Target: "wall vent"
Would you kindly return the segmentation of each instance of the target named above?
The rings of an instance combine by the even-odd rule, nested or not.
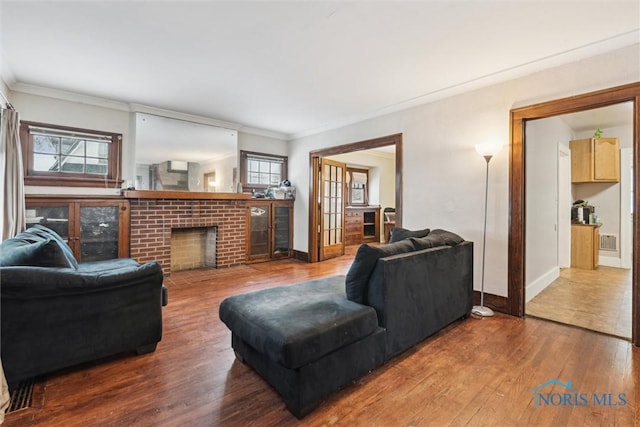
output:
[[[601,234],[600,237],[600,242],[599,249],[602,250],[616,251],[618,250],[617,245],[617,235],[607,234]]]

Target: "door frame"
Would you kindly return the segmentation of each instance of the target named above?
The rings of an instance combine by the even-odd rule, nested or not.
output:
[[[527,121],[598,108],[629,101],[633,101],[633,141],[634,153],[633,157],[634,173],[633,179],[634,185],[633,243],[632,314],[632,341],[635,345],[640,346],[640,290],[639,286],[640,274],[640,229],[638,225],[640,205],[638,194],[640,179],[638,169],[640,159],[640,82],[638,82],[602,90],[513,109],[510,112],[509,202],[508,273],[508,283],[507,312],[512,315],[523,317],[525,300],[525,152],[525,127]]]
[[[392,145],[395,145],[395,192],[396,214],[396,227],[402,227],[402,166],[403,164],[402,133],[387,136],[316,150],[309,152],[309,197],[308,258],[309,262],[319,262],[319,242],[318,231],[319,220],[316,207],[319,193],[317,175],[319,159],[329,156],[366,150]]]

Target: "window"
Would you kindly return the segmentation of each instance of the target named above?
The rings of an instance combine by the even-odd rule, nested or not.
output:
[[[347,167],[347,173],[346,178],[347,182],[348,200],[348,205],[368,205],[368,192],[367,188],[368,176],[368,169],[359,169]]]
[[[89,130],[46,124],[22,121],[20,130],[23,153],[25,180],[26,185],[84,186],[91,187],[118,187],[122,182],[120,178],[121,160],[120,156],[121,150],[122,134]]]
[[[279,186],[281,182],[287,178],[287,157],[283,156],[241,151],[241,180],[244,191],[253,191],[251,190],[261,191],[271,186]]]

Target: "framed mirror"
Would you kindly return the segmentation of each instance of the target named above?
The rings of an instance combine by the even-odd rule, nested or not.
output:
[[[169,191],[234,192],[236,187],[234,172],[238,166],[238,154],[237,131],[225,128],[151,114],[137,112],[136,117],[135,144],[136,148],[136,171],[135,190]]]

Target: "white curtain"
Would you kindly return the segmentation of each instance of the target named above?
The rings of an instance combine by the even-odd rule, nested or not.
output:
[[[3,206],[0,217],[1,236],[2,240],[13,237],[25,229],[25,205],[23,171],[22,155],[19,131],[19,113],[10,109],[1,109],[0,140],[0,166],[4,172],[0,179],[0,192]]]

